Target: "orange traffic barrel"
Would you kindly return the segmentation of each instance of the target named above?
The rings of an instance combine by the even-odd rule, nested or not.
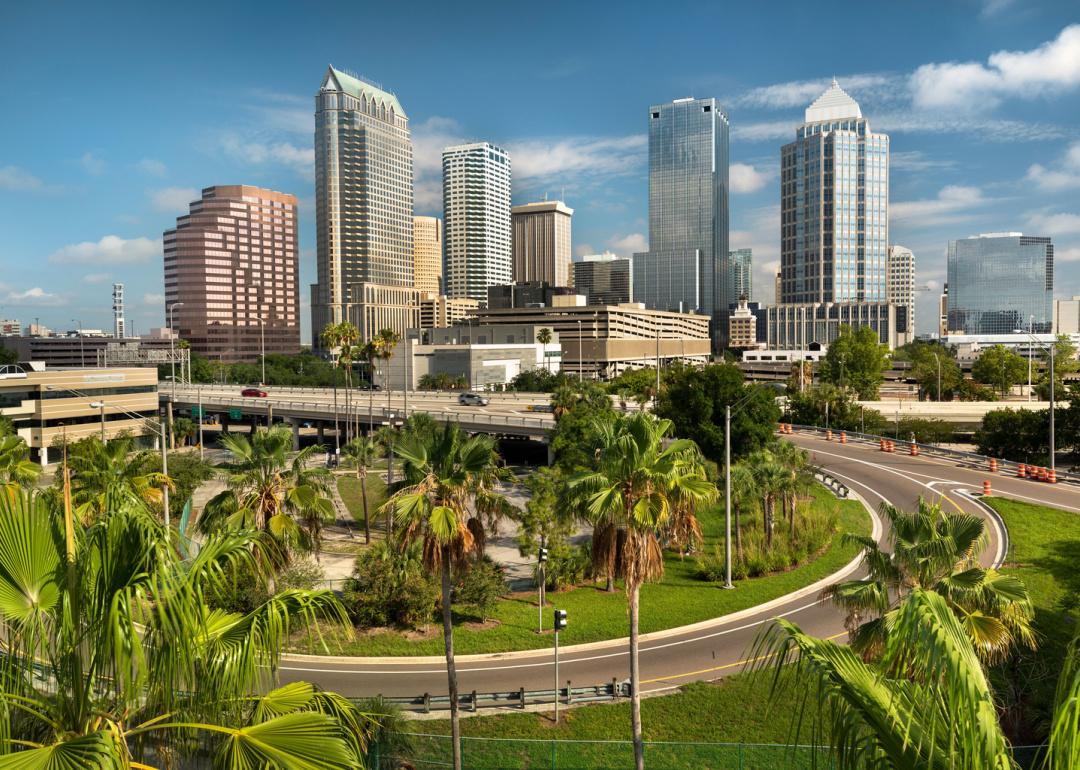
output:
[[[992,493],[991,482],[990,480],[984,480],[983,483],[983,496],[991,496]]]
[[[1047,481],[1050,483],[1056,483],[1056,470],[1051,468],[1048,472]]]
[[[890,453],[895,451],[895,442],[891,440],[889,440],[888,445],[888,452],[891,452]]]
[[[832,431],[827,429],[826,434],[826,440],[831,441],[832,439]]]
[[[887,444],[886,439],[882,438],[880,441],[880,451],[884,452],[887,451]]]
[[[846,431],[841,431],[840,434],[840,443],[842,444],[846,444],[847,440]]]
[[[919,453],[917,444],[914,442],[910,442],[910,456],[918,456]]]
[[[1023,463],[1019,463],[1017,469],[1017,475],[1019,478],[1023,478],[1027,476],[1027,466]]]
[[[998,469],[998,463],[996,458],[990,458],[989,463],[989,469],[991,473],[996,473]]]
[[[1038,470],[1038,479],[1041,481],[1046,481],[1048,477],[1048,472],[1046,468],[1040,467]]]

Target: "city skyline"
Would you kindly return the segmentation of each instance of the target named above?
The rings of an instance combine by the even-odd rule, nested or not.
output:
[[[584,36],[601,28],[596,11],[582,11],[581,31],[566,31],[526,79],[530,88],[504,102],[471,98],[523,75],[485,72],[475,83],[462,76],[480,66],[480,52],[459,54],[433,69],[434,60],[449,49],[427,33],[412,47],[374,40],[361,57],[343,32],[292,52],[245,40],[201,58],[182,47],[183,68],[152,55],[155,15],[71,12],[55,27],[57,54],[44,61],[27,53],[30,13],[11,9],[0,32],[7,53],[1,103],[20,118],[0,128],[0,315],[64,330],[77,317],[89,328],[111,328],[110,283],[125,283],[128,323],[138,331],[163,325],[160,235],[204,186],[247,183],[298,195],[302,288],[315,280],[312,85],[331,62],[386,82],[408,107],[416,148],[416,215],[442,215],[439,155],[445,146],[482,137],[507,148],[514,160],[513,204],[559,196],[575,209],[574,250],[578,254],[611,250],[624,256],[643,248],[647,234],[647,165],[640,113],[649,105],[688,96],[716,98],[730,118],[732,163],[731,249],[754,248],[758,301],[771,301],[770,267],[779,259],[778,150],[800,122],[799,112],[836,77],[892,141],[890,237],[917,253],[919,282],[941,289],[948,241],[985,231],[1012,230],[1055,238],[1056,296],[1080,295],[1080,215],[1075,202],[1080,179],[1077,91],[1080,83],[1080,28],[1067,4],[1005,5],[995,12],[972,3],[938,10],[942,41],[891,50],[888,59],[857,33],[886,23],[899,36],[917,25],[898,10],[884,9],[871,20],[841,22],[849,47],[834,54],[780,29],[770,33],[769,46],[735,48],[721,67],[702,51],[661,67],[630,54],[641,41],[616,34],[636,27],[639,17],[613,28],[612,47],[603,57],[582,53]],[[26,108],[27,100],[78,59],[100,64],[94,89],[64,93],[63,108],[80,113],[79,131]],[[115,25],[132,43],[122,54],[96,49],[93,32]],[[918,295],[920,332],[932,330],[935,291]],[[739,27],[761,19],[749,10],[730,10],[724,22]],[[320,19],[314,13],[293,27],[298,39]],[[498,43],[483,56],[523,56]],[[247,56],[259,60],[259,69],[227,67]],[[716,13],[697,9],[670,17],[715,18]],[[767,53],[775,46],[794,53],[778,60]],[[306,322],[308,298],[301,288],[301,319]],[[142,60],[139,68],[122,67],[134,55]],[[659,31],[675,20],[656,17]],[[230,69],[228,85],[217,75]]]

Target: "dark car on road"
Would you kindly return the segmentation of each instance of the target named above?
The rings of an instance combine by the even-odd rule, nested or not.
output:
[[[269,395],[266,391],[256,387],[246,387],[241,392],[241,397],[266,397]]]
[[[489,399],[478,394],[470,392],[460,393],[459,400],[459,404],[464,405],[487,406],[489,402]]]

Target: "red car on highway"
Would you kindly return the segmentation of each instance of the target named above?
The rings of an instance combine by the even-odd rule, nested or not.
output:
[[[268,393],[260,388],[252,387],[247,387],[240,392],[243,397],[267,397]]]

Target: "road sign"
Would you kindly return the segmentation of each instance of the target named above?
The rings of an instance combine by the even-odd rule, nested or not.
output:
[[[239,420],[243,418],[242,410],[239,408],[229,408],[229,418],[233,420]]]
[[[205,409],[201,407],[197,406],[193,406],[190,410],[192,418],[198,419],[205,416]]]

